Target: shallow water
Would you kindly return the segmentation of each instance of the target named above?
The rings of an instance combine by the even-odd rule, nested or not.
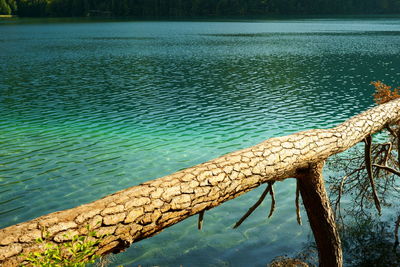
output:
[[[44,214],[95,200],[110,193],[211,159],[226,153],[253,145],[271,137],[284,135],[307,129],[331,127],[371,106],[373,89],[369,81],[379,80],[398,86],[400,70],[400,18],[381,19],[335,19],[208,22],[60,21],[56,23],[38,20],[0,21],[0,229]],[[296,253],[308,239],[309,227],[296,225],[293,181],[288,180],[277,184],[277,209],[272,219],[266,219],[270,203],[266,202],[237,230],[231,230],[232,226],[256,200],[263,189],[258,189],[206,213],[203,232],[197,231],[195,216],[152,238],[133,245],[127,252],[117,255],[114,264],[153,266],[263,266],[276,256]]]

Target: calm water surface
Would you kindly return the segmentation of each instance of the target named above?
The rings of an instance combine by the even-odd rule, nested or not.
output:
[[[328,128],[372,106],[370,81],[379,80],[398,86],[400,70],[400,19],[381,19],[286,20],[246,22],[178,22],[76,21],[54,23],[35,21],[0,22],[0,229],[44,214],[95,200],[112,192],[209,160],[226,153],[253,145],[268,138],[312,128]],[[206,213],[203,232],[197,231],[195,216],[166,230],[158,236],[135,244],[123,254],[117,255],[114,264],[129,266],[263,266],[276,256],[296,253],[309,238],[309,227],[296,225],[294,201],[295,184],[288,180],[277,184],[277,211],[271,219],[266,219],[270,204],[268,200],[237,230],[231,230],[232,226],[258,197],[261,188]]]

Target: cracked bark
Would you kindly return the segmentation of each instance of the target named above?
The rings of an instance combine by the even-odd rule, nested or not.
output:
[[[101,243],[96,254],[105,254],[111,252],[117,252],[133,243],[154,235],[166,228],[191,216],[212,208],[241,195],[267,182],[279,181],[296,176],[298,169],[308,168],[309,164],[318,162],[353,146],[368,136],[400,120],[400,99],[370,109],[331,129],[318,129],[305,131],[282,137],[272,138],[252,147],[231,153],[205,163],[115,193],[93,202],[71,209],[53,213],[0,230],[0,266],[17,266],[23,259],[18,255],[35,251],[42,251],[41,247],[36,244],[35,240],[47,233],[49,240],[55,243],[62,243],[68,241],[68,235],[77,234],[87,234],[87,224],[101,236],[107,234],[112,237]]]

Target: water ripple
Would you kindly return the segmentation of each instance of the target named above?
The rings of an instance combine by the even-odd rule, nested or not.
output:
[[[149,22],[13,25],[0,27],[0,41],[4,50],[0,58],[0,124],[0,224],[0,228],[39,216],[46,213],[79,205],[124,188],[200,163],[229,152],[256,144],[268,138],[312,128],[328,128],[371,106],[371,80],[381,80],[394,85],[398,83],[400,59],[400,37],[397,29],[399,21],[383,24],[379,21],[368,21],[362,24],[345,21],[294,21],[290,22],[224,23],[161,23]],[[228,229],[256,198],[257,190],[208,213],[210,225],[203,233],[193,233],[195,221],[190,219],[151,240],[146,240],[119,257],[121,263],[154,264],[161,262],[169,266],[202,264],[211,266],[224,263],[242,267],[249,255],[258,259],[255,265],[265,265],[269,257],[291,252],[305,240],[308,228],[296,228],[292,208],[294,182],[287,182],[279,190],[281,215],[267,221],[263,212],[253,215],[243,229],[236,232]],[[281,241],[293,237],[293,246],[283,245]],[[182,252],[175,250],[176,243],[186,251]],[[215,259],[205,256],[215,251]],[[275,231],[264,231],[267,226]]]

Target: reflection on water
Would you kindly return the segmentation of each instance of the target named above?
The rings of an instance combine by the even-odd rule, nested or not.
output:
[[[306,129],[330,127],[367,108],[372,105],[370,80],[380,80],[396,86],[400,72],[399,19],[378,20],[316,20],[249,22],[144,22],[0,24],[0,72],[0,227],[4,227],[54,211],[71,207],[97,199],[105,195],[254,144],[273,136],[284,135]],[[259,189],[206,213],[204,231],[196,231],[196,218],[191,218],[155,237],[136,244],[125,253],[117,256],[116,263],[173,266],[250,266],[262,266],[275,256],[294,253],[307,238],[308,226],[296,226],[293,181],[288,180],[277,185],[277,211],[271,219],[265,219],[270,205],[268,201],[236,231],[230,228],[257,198],[263,189]]]

